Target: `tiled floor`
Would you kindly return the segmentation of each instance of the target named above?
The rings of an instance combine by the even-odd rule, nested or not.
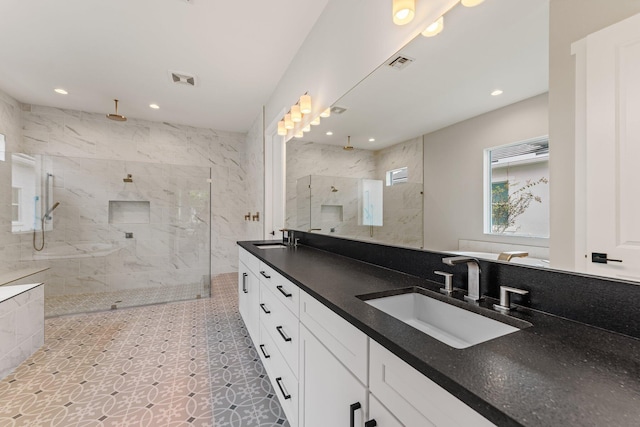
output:
[[[218,276],[212,287],[212,298],[192,301],[47,319],[45,345],[0,383],[0,427],[24,426],[137,426],[211,426],[222,427],[289,426],[238,312],[236,274]]]
[[[195,299],[199,297],[209,297],[209,289],[200,284],[191,284],[182,286],[169,286],[115,291],[111,292],[47,296],[45,300],[45,318],[64,315],[109,310],[114,304],[117,308],[132,307],[176,301]]]

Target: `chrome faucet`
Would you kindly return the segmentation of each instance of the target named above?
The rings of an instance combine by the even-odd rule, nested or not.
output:
[[[442,258],[443,263],[451,266],[466,263],[468,270],[468,290],[467,295],[464,296],[465,300],[469,301],[476,302],[481,300],[480,293],[480,283],[479,279],[480,275],[480,270],[479,261],[474,258],[463,256],[458,256],[454,257]]]

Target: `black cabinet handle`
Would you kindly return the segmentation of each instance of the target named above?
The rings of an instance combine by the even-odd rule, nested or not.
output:
[[[266,274],[265,271],[260,271],[260,274],[264,277],[268,279],[272,278],[271,277],[271,276]]]
[[[247,287],[246,286],[246,281],[248,274],[249,273],[243,273],[242,282],[242,289],[244,293],[248,293]]]
[[[364,427],[376,427],[377,425],[377,423],[375,419],[373,419],[366,422],[365,421]]]
[[[282,377],[278,377],[277,379],[276,377],[276,383],[277,383],[279,388],[283,395],[284,399],[290,399],[291,397],[291,395],[286,393],[287,392],[284,390],[282,381]]]
[[[262,309],[266,314],[270,314],[271,312],[271,311],[265,308],[265,304],[263,303],[261,303],[260,306]]]
[[[279,285],[275,287],[287,298],[292,297],[292,294],[287,292],[284,290],[282,285]]]
[[[621,263],[624,261],[620,259],[611,259],[607,258],[607,253],[592,253],[592,262],[595,263],[601,263],[606,264],[609,262],[617,262]]]
[[[260,348],[265,358],[270,358],[271,356],[265,352],[264,345],[259,345]]]
[[[286,343],[287,342],[293,341],[291,340],[293,339],[285,335],[282,329],[283,329],[283,326],[277,326],[276,328],[279,333]]]
[[[361,409],[361,404],[358,402],[357,402],[350,405],[350,427],[355,427],[355,411]]]

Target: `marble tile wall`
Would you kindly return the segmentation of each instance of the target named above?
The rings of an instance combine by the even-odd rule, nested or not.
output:
[[[245,238],[251,240],[261,239],[263,236],[263,223],[264,213],[262,210],[264,206],[264,133],[263,114],[261,112],[255,121],[247,134],[245,142],[245,161],[242,166],[245,173],[247,206],[245,214],[250,211],[253,214],[260,211],[260,221],[244,221],[246,228],[246,233]]]
[[[22,105],[0,91],[0,132],[6,134],[10,143],[8,150],[25,152],[32,155],[41,154],[89,159],[124,160],[133,162],[208,167],[212,170],[212,196],[211,201],[212,223],[212,273],[216,274],[237,271],[237,253],[235,242],[261,227],[261,223],[251,224],[252,230],[243,220],[243,216],[250,208],[256,212],[261,205],[262,188],[254,188],[256,183],[262,183],[262,123],[257,121],[252,130],[250,138],[245,134],[134,119],[130,118],[126,123],[113,122],[106,119],[103,114],[99,114],[34,105]],[[12,245],[19,244],[19,239],[12,235],[6,221],[10,220],[10,204],[0,199],[0,255],[14,253]],[[6,162],[0,162],[0,182],[2,198],[10,194],[10,168]],[[0,256],[0,267],[13,268],[18,259]],[[245,154],[247,146],[253,147],[249,154]],[[251,180],[247,181],[248,174],[254,174]]]
[[[44,344],[44,286],[41,285],[31,288],[32,285],[14,285],[21,290],[24,288],[28,289],[13,297],[0,302],[0,379],[2,379]],[[14,286],[7,286],[7,288],[14,288]],[[3,289],[4,293],[10,289]]]

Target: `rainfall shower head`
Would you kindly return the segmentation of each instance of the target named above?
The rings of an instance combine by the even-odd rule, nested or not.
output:
[[[343,147],[344,150],[349,151],[353,150],[355,148],[351,145],[350,140],[350,136],[348,136],[348,141],[347,145]]]
[[[331,186],[331,192],[338,192],[338,189],[336,188],[334,187],[336,186]]]
[[[105,116],[111,120],[123,122],[128,120],[125,116],[121,115],[118,114],[118,99],[114,99],[115,105],[115,114],[109,114]]]

